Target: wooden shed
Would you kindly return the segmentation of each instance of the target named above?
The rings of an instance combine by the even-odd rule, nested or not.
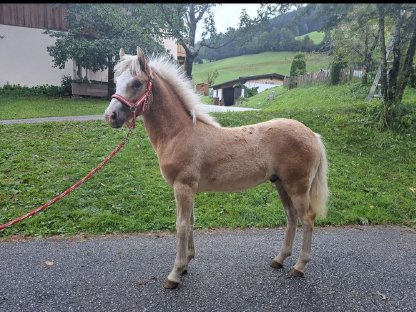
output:
[[[213,99],[214,104],[219,102],[219,105],[229,106],[234,105],[237,99],[243,96],[243,90],[240,85],[244,85],[249,88],[259,87],[258,92],[261,92],[269,88],[274,87],[279,85],[283,85],[284,80],[285,76],[280,74],[274,73],[269,74],[264,74],[249,76],[243,76],[236,79],[217,84],[212,86],[212,88],[214,91]]]

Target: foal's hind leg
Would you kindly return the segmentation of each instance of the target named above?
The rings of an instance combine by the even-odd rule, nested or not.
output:
[[[271,264],[272,268],[282,268],[284,260],[292,254],[292,249],[294,238],[296,233],[297,219],[297,212],[293,205],[291,200],[287,193],[279,181],[276,182],[276,187],[278,191],[285,210],[287,221],[286,234],[285,232],[284,242],[280,250],[278,255],[274,258]]]
[[[316,215],[312,210],[310,203],[309,196],[309,192],[305,194],[293,196],[291,197],[293,204],[298,212],[300,219],[302,223],[303,233],[303,239],[302,243],[301,252],[298,259],[296,263],[289,273],[290,276],[303,276],[306,264],[310,261],[311,253],[312,234],[313,230],[314,222]]]
[[[174,191],[176,203],[176,218],[177,252],[173,268],[167,278],[164,284],[164,288],[176,288],[180,282],[180,278],[186,268],[188,261],[189,235],[190,237],[191,218],[195,195],[195,189],[189,185],[177,181],[174,185]]]

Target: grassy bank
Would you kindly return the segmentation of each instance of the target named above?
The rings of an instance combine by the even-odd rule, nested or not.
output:
[[[414,154],[416,147],[416,131],[411,130],[400,133],[376,131],[369,118],[361,95],[367,92],[354,83],[342,86],[323,86],[289,90],[279,89],[274,100],[267,101],[267,92],[253,97],[245,106],[263,107],[262,111],[235,113],[216,113],[217,120],[224,126],[236,126],[258,122],[277,117],[285,117],[298,119],[324,136],[330,165],[329,184],[331,194],[328,217],[318,220],[318,225],[373,224],[398,224],[416,227],[416,165]],[[161,177],[156,157],[140,121],[132,140],[106,167],[80,188],[47,210],[0,233],[2,237],[13,234],[36,235],[131,232],[175,230],[175,204],[172,190]],[[125,130],[117,131],[100,122],[85,122],[81,123],[51,123],[27,125],[0,125],[0,225],[35,208],[60,193],[83,176],[109,153],[124,135]],[[196,228],[219,228],[272,227],[285,225],[285,216],[272,183],[267,183],[249,191],[233,193],[198,193],[195,206]],[[406,106],[416,107],[414,103],[415,92],[406,94]]]

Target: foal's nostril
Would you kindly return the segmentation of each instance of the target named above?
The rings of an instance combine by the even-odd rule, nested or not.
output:
[[[114,120],[116,120],[117,116],[116,112],[113,112],[111,115],[111,119]]]

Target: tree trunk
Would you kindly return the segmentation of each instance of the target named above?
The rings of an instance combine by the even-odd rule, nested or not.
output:
[[[400,44],[401,46],[401,4],[394,4],[394,11],[393,16],[394,24],[394,28],[392,36],[393,36],[393,60],[391,68],[387,74],[388,78],[387,87],[387,96],[384,98],[388,101],[386,102],[391,104],[396,103],[397,80],[399,73],[400,67],[401,49]]]
[[[385,17],[384,4],[379,4],[378,6],[379,20],[379,38],[381,54],[381,73],[380,77],[381,89],[381,93],[383,97],[385,97],[387,93],[387,66],[386,55],[385,34]]]
[[[108,76],[107,93],[107,97],[110,101],[112,95],[115,93],[114,73],[114,64],[111,62],[109,62],[108,65]]]
[[[197,54],[194,47],[195,45],[195,41],[197,22],[195,16],[195,4],[190,4],[189,11],[188,10],[189,26],[189,34],[188,38],[189,42],[186,47],[184,47],[186,52],[185,65],[185,71],[189,79],[192,80],[192,76],[193,64],[195,58],[196,58]]]
[[[363,66],[362,81],[361,81],[363,85],[367,85],[368,81],[368,76],[369,64],[371,55],[369,55],[369,27],[367,23],[365,26],[365,31],[364,50],[364,59]]]
[[[192,75],[193,63],[196,56],[192,54],[187,51],[186,54],[185,62],[184,67],[187,77],[191,80],[192,80]]]
[[[403,23],[406,23],[404,15],[402,17],[402,8],[401,4],[396,3],[392,4],[393,10],[392,14],[393,18],[394,27],[392,35],[393,51],[393,60],[391,68],[386,74],[386,50],[384,40],[384,18],[385,14],[383,6],[379,4],[379,15],[380,37],[381,46],[382,76],[383,103],[382,110],[382,118],[383,128],[388,128],[394,125],[396,121],[400,122],[400,118],[403,113],[401,102],[412,68],[416,47],[416,9],[412,10],[410,18],[411,24],[403,30],[403,35],[401,29]],[[409,38],[407,50],[404,62],[401,62],[401,56],[402,52],[405,48],[405,43],[401,39]]]

